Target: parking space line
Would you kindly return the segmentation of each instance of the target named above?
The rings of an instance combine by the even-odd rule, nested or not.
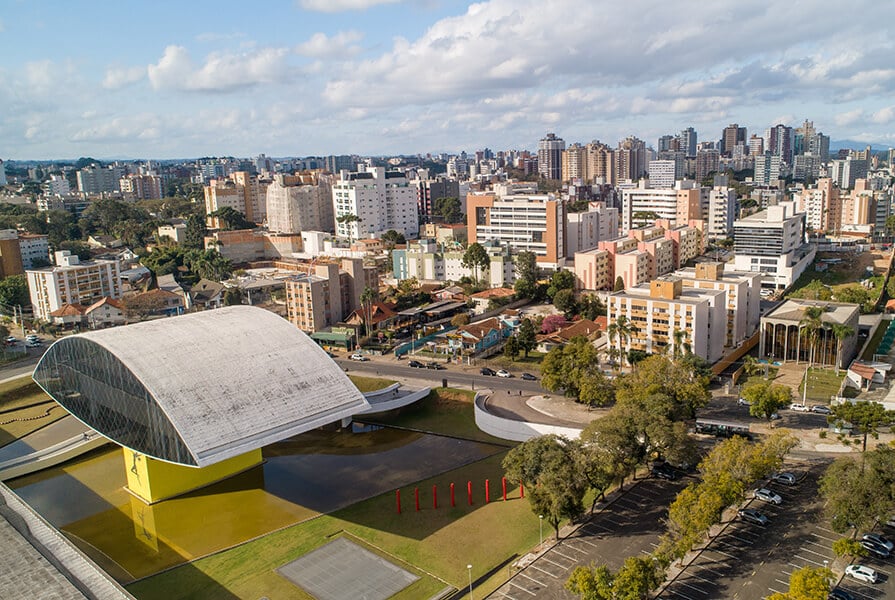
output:
[[[541,587],[546,587],[546,584],[535,578],[531,576],[526,574],[525,571],[520,571],[519,575],[520,575],[526,579],[532,581],[536,584]]]
[[[670,593],[685,599],[688,600],[695,600],[695,599],[682,593],[670,588],[665,591],[670,592]]]
[[[722,551],[715,548],[710,550],[716,553],[719,554],[735,560],[738,558],[735,556]]]
[[[598,548],[598,546],[590,541],[583,537],[576,537],[575,541],[583,543],[594,548]]]
[[[823,566],[823,562],[822,561],[826,559],[822,559],[821,563],[814,560],[810,559],[800,555],[796,554],[794,557],[805,561],[818,566]],[[796,567],[801,569],[801,566]]]
[[[520,585],[515,583],[516,582],[511,581],[510,584],[512,586],[522,590],[532,596],[537,596],[537,594]]]
[[[566,540],[562,545],[563,548],[567,548],[586,556],[590,554],[588,552],[577,547],[572,541]]]
[[[823,544],[816,542],[811,541],[807,541],[805,544],[819,547],[829,551],[832,552],[831,546],[828,544]]]
[[[541,557],[541,559],[548,563],[552,564],[565,571],[569,569],[570,568],[559,563],[550,560],[546,555]]]
[[[552,554],[556,554],[563,558],[572,562],[576,562],[576,558],[568,556],[559,551],[559,547],[555,547],[552,551]],[[565,548],[565,545],[561,547]]]
[[[559,578],[555,575],[537,566],[537,565],[533,563],[529,565],[530,567],[555,579]]]
[[[804,552],[816,555],[821,557],[826,560],[830,560],[830,558],[827,554],[818,552],[810,549],[803,546],[800,550],[800,552]]]
[[[678,580],[679,584],[696,591],[700,594],[704,596],[708,596],[708,592],[705,591],[698,587],[688,584],[686,581],[682,580]]]

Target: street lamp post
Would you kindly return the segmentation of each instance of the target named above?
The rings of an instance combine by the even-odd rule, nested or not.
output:
[[[543,542],[543,532],[542,534],[543,526],[543,515],[539,515],[539,547]]]
[[[471,573],[472,565],[468,563],[467,568],[468,572],[469,588],[469,599],[472,600],[472,582]]]

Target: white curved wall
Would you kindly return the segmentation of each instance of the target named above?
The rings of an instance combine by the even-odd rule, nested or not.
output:
[[[356,413],[354,416],[383,412],[407,406],[424,398],[429,394],[431,388],[427,387],[406,393],[395,393],[401,384],[397,383],[382,390],[364,394],[371,407],[364,411]],[[387,398],[380,401],[381,396]]]
[[[488,434],[506,440],[522,442],[538,436],[549,434],[555,434],[571,439],[577,439],[580,435],[581,429],[556,426],[545,424],[512,420],[496,416],[488,412],[482,407],[487,396],[483,394],[477,394],[474,405],[475,422],[479,429]]]

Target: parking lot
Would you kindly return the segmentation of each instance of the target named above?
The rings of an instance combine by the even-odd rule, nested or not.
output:
[[[787,592],[791,573],[805,566],[822,567],[831,565],[835,557],[832,551],[832,542],[843,536],[832,531],[822,516],[822,503],[817,493],[818,479],[827,462],[788,466],[804,477],[795,487],[772,483],[765,486],[781,496],[784,502],[778,506],[753,499],[746,505],[767,515],[770,521],[767,527],[749,524],[736,517],[658,597],[683,600],[698,600],[719,598],[762,599],[775,592]],[[895,596],[895,579],[889,576],[892,570],[891,562],[868,558],[860,561],[882,572],[883,581],[874,585],[866,584],[847,578],[839,585],[857,598],[868,600]]]
[[[552,599],[573,600],[577,597],[562,588],[575,566],[592,564],[605,565],[614,570],[619,568],[626,557],[650,553],[656,548],[659,536],[664,530],[664,519],[668,505],[677,493],[693,479],[686,477],[671,481],[652,479],[644,480],[634,485],[556,545],[518,572],[488,598],[506,600]],[[545,536],[549,534],[545,527]]]

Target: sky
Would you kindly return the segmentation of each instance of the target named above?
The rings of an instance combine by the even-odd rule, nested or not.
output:
[[[17,160],[67,158],[183,158],[203,156],[303,156],[337,154],[386,155],[534,148],[546,132],[554,132],[568,143],[600,140],[611,145],[632,134],[655,146],[657,137],[694,126],[701,141],[719,139],[723,126],[735,122],[760,136],[772,123],[799,125],[806,117],[831,138],[895,145],[895,64],[893,60],[895,2],[862,0],[664,0],[490,0],[474,3],[451,0],[272,0],[256,3],[200,0],[104,1],[0,0],[0,158]]]

